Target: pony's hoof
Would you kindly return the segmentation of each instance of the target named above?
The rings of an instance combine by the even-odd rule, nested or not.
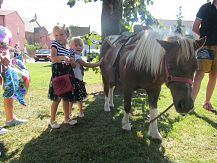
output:
[[[111,111],[110,108],[104,108],[104,111],[109,112]]]
[[[114,108],[114,104],[110,104],[109,106],[110,108]]]
[[[155,139],[151,137],[149,137],[150,141],[155,142],[153,143],[161,144],[162,143],[162,139]]]
[[[149,139],[155,142],[162,142],[162,136],[160,135],[156,136],[148,136],[151,138]]]
[[[124,130],[131,131],[131,129],[132,125],[129,123],[122,125],[122,129]]]

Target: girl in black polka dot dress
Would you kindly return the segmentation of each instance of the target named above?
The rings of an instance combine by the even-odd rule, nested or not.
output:
[[[73,37],[70,42],[70,48],[75,51],[74,56],[75,61],[76,63],[76,67],[73,69],[75,78],[75,86],[74,95],[78,105],[79,115],[79,117],[84,117],[83,107],[82,102],[85,97],[86,99],[87,94],[84,82],[83,81],[83,69],[82,71],[83,66],[86,67],[96,67],[100,65],[102,61],[102,58],[99,62],[95,63],[89,63],[82,60],[81,56],[84,45],[83,41],[81,38],[77,37]],[[73,115],[72,113],[71,115],[72,106],[73,108],[73,104],[74,103],[70,102],[69,107],[69,112],[72,117]]]

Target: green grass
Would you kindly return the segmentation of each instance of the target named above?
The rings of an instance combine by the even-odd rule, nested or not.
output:
[[[159,130],[163,137],[163,142],[159,144],[149,140],[147,136],[148,123],[144,123],[148,113],[147,106],[143,104],[147,102],[144,94],[135,95],[132,102],[133,106],[132,111],[132,115],[130,119],[133,126],[132,131],[126,132],[121,129],[121,120],[123,116],[123,100],[122,95],[116,95],[114,101],[115,105],[115,109],[108,113],[103,111],[104,99],[103,92],[94,93],[90,94],[84,102],[85,108],[85,117],[78,120],[78,124],[72,127],[65,125],[61,125],[61,128],[57,130],[52,130],[48,125],[50,110],[50,102],[47,97],[48,87],[51,72],[49,63],[31,63],[27,64],[31,74],[31,86],[27,95],[26,99],[28,106],[23,109],[16,101],[15,106],[15,114],[19,117],[24,118],[28,118],[29,122],[27,124],[8,128],[10,131],[6,134],[0,136],[0,140],[4,142],[3,154],[0,158],[1,161],[26,163],[33,162],[98,162],[171,162],[216,162],[217,158],[217,118],[216,114],[204,110],[201,105],[203,100],[207,77],[203,81],[201,90],[195,103],[196,113],[191,115],[183,116],[176,113],[174,108],[165,114],[159,121]],[[158,105],[161,112],[173,101],[168,89],[163,86]],[[100,74],[95,74],[92,70],[85,73],[86,88],[93,87],[97,84],[101,84],[101,79]],[[62,104],[58,108],[57,119],[59,123],[63,120]],[[1,108],[0,113],[0,125],[4,125],[4,115],[2,102],[0,104]],[[217,108],[217,91],[215,90],[211,103]]]

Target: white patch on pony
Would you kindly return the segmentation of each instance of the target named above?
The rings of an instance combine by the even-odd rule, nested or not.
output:
[[[113,99],[113,95],[115,87],[114,85],[112,88],[109,88],[108,99],[109,97],[109,105],[110,107],[114,107]]]
[[[129,114],[125,112],[124,111],[124,116],[122,120],[122,129],[129,131],[130,131],[132,126],[131,125],[129,122]]]
[[[157,120],[153,121],[151,124],[150,122],[148,134],[150,135],[152,139],[157,139],[162,140],[162,137],[158,130]],[[158,110],[156,109],[150,109],[150,120],[151,120],[156,117],[157,117],[158,113]]]
[[[105,111],[110,112],[109,99],[106,95],[105,97],[104,110]]]

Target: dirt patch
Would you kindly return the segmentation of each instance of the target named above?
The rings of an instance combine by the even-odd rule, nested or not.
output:
[[[103,90],[103,85],[101,84],[86,84],[85,86],[88,94],[93,93],[102,92]]]

